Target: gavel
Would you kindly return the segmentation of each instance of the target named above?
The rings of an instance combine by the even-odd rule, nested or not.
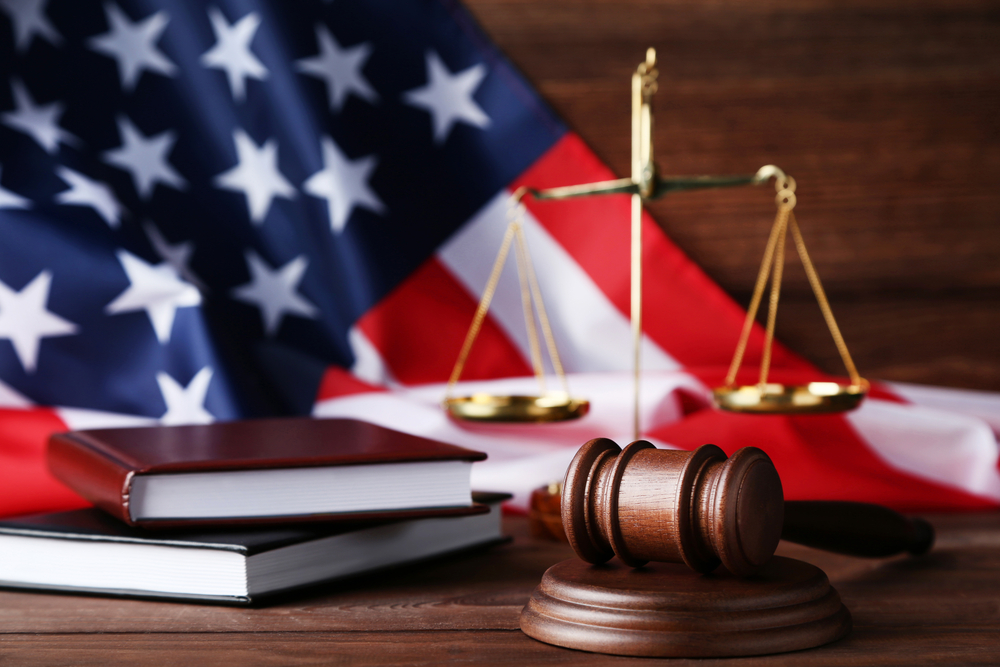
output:
[[[934,539],[933,528],[924,520],[907,518],[887,508],[860,503],[810,501],[784,502],[780,477],[767,454],[754,446],[740,449],[729,458],[717,445],[704,445],[693,451],[663,450],[641,440],[622,448],[606,437],[588,441],[577,453],[567,471],[562,493],[561,516],[567,539],[581,560],[598,565],[617,555],[627,566],[640,567],[649,561],[682,562],[700,573],[710,572],[722,564],[734,574],[743,576],[752,574],[770,560],[781,538],[828,550],[863,556],[881,556],[907,551],[916,555],[929,551]]]

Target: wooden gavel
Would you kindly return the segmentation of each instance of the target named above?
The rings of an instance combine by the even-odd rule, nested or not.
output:
[[[634,442],[623,449],[607,438],[597,438],[586,443],[572,460],[563,485],[561,515],[566,536],[580,559],[598,565],[616,555],[627,565],[638,568],[649,561],[683,562],[698,572],[712,572],[720,563],[736,575],[750,575],[770,560],[781,538],[829,550],[864,556],[879,556],[908,551],[914,554],[926,553],[934,542],[933,528],[924,520],[906,518],[886,508],[859,503],[784,501],[780,478],[769,457],[760,449],[746,446],[729,457],[716,445],[704,445],[693,451],[662,450],[645,441]]]

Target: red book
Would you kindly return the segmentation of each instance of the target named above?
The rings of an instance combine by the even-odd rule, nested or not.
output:
[[[129,524],[145,528],[346,519],[377,519],[464,514],[486,511],[472,502],[470,484],[471,462],[486,459],[486,454],[349,419],[290,418],[215,423],[206,425],[91,430],[52,435],[48,448],[48,464],[53,475],[98,507]]]

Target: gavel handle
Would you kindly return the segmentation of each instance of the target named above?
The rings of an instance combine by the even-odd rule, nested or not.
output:
[[[934,530],[928,522],[919,518],[908,518],[890,509],[878,505],[840,501],[786,501],[782,539],[823,550],[860,557],[883,557],[905,552],[918,556],[929,551],[934,541]]]

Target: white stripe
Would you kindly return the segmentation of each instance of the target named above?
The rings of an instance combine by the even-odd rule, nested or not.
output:
[[[876,453],[894,467],[916,476],[1000,501],[1000,472],[997,468],[998,458],[997,440],[989,426],[980,419],[915,405],[909,405],[869,398],[857,410],[847,413],[847,419]]]
[[[885,383],[898,395],[915,404],[943,410],[951,411],[979,418],[988,423],[996,433],[1000,434],[1000,393],[959,389],[902,383]]]
[[[567,371],[580,372],[629,370],[632,365],[630,321],[609,300],[591,278],[529,212],[525,215],[524,230],[560,356]],[[438,250],[439,259],[469,292],[479,298],[487,283],[493,262],[484,258],[493,258],[499,250],[507,225],[507,191],[503,191],[495,197]],[[530,353],[512,250],[490,309],[490,314],[528,360]],[[642,343],[642,367],[649,370],[677,370],[681,366],[655,343],[644,335]],[[607,233],[627,233],[627,227],[623,224]]]
[[[98,411],[79,408],[35,406],[31,401],[0,380],[0,407],[4,408],[27,409],[35,407],[50,411],[66,425],[67,430],[79,430],[95,428],[110,428],[153,425],[157,424],[158,420],[146,417]]]
[[[142,426],[151,426],[160,424],[158,419],[148,417],[106,412],[78,408],[59,407],[51,409],[67,426],[69,430],[79,430],[105,428],[120,428]]]
[[[361,330],[352,325],[348,333],[348,341],[354,357],[354,362],[350,370],[354,376],[368,383],[378,385],[393,385],[397,384],[380,352]]]

